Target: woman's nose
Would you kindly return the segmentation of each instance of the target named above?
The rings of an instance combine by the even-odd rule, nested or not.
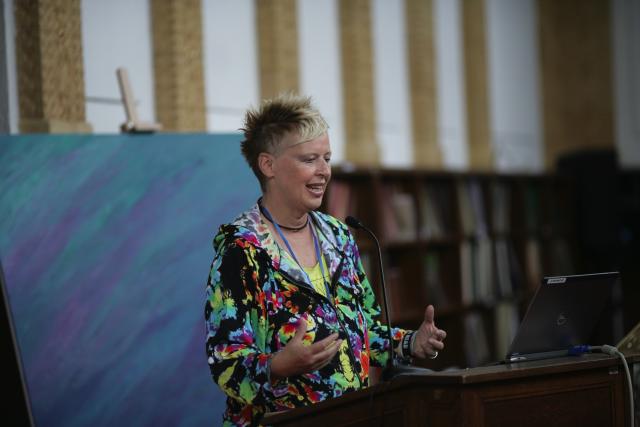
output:
[[[325,176],[330,175],[331,171],[331,167],[328,161],[324,159],[320,159],[320,164],[318,169],[318,173]]]

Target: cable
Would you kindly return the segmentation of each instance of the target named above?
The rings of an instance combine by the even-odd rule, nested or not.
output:
[[[625,370],[627,381],[629,396],[630,424],[633,427],[634,425],[634,402],[633,389],[630,371],[625,357],[616,347],[608,345],[603,345],[601,346],[579,346],[582,347],[588,347],[592,351],[599,351],[606,354],[619,357],[622,361]]]

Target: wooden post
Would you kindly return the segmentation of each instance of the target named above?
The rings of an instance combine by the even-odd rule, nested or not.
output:
[[[345,120],[346,148],[346,160],[357,165],[379,165],[379,148],[377,143],[372,55],[371,6],[370,0],[339,0],[339,5],[342,64],[343,96]]]
[[[16,32],[16,59],[18,72],[19,128],[22,133],[60,133],[91,132],[91,126],[86,122],[85,109],[84,76],[81,34],[81,21],[80,0],[14,0]]]
[[[202,9],[200,0],[151,0],[151,9],[153,40],[153,50],[156,117],[166,130],[175,131],[206,131],[206,112],[203,68]]]
[[[407,49],[408,55],[412,125],[414,153],[414,164],[418,166],[438,169],[442,167],[442,155],[438,140],[437,99],[434,35],[433,0],[405,0],[406,4]]]
[[[297,0],[256,0],[257,12],[258,46],[259,57],[260,85],[261,98],[266,99],[272,98],[281,93],[286,92],[298,93],[299,88],[297,10]]]
[[[486,39],[485,0],[462,0],[465,77],[465,83],[467,114],[467,129],[469,153],[469,168],[473,170],[491,170],[495,164],[490,127],[490,105],[488,85],[488,60]]]

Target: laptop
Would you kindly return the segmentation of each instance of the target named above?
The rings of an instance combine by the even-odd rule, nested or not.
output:
[[[506,356],[506,363],[527,361],[568,355],[575,346],[593,344],[588,342],[601,315],[610,298],[613,286],[619,278],[619,272],[549,277],[545,277],[536,292],[518,329],[515,337]]]

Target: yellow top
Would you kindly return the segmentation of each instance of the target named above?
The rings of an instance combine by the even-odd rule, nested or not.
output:
[[[322,266],[326,275],[323,277],[319,261],[315,266],[311,267],[303,267],[309,278],[315,290],[320,294],[326,297],[325,276],[328,282],[328,270],[326,262],[324,257],[322,254],[321,258]]]

